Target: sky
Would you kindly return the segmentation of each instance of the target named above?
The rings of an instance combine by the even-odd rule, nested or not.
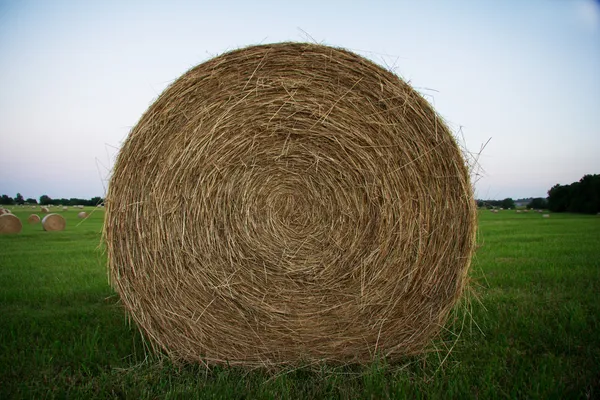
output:
[[[226,51],[255,44],[288,41],[315,42],[349,49],[395,72],[426,97],[445,120],[467,150],[479,156],[475,197],[483,199],[545,197],[550,186],[578,181],[584,174],[600,173],[600,0],[488,1],[272,1],[36,1],[0,0],[0,194],[38,198],[42,193],[54,198],[88,198],[104,195],[118,149],[145,110],[170,83],[190,68]]]

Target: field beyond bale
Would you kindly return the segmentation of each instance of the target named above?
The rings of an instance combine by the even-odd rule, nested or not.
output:
[[[323,397],[346,398],[600,398],[600,301],[600,217],[553,213],[548,219],[536,213],[517,213],[510,211],[480,213],[478,249],[471,273],[475,294],[471,299],[470,315],[458,310],[459,317],[437,346],[441,351],[407,359],[402,365],[388,365],[382,362],[365,367],[322,368],[318,371],[301,369],[273,375],[266,371],[219,367],[209,370],[195,365],[176,365],[149,355],[136,328],[129,326],[117,297],[108,284],[105,257],[99,247],[104,211],[86,208],[91,217],[78,220],[76,209],[60,212],[68,221],[64,232],[44,232],[40,224],[29,225],[26,221],[32,209],[13,207],[11,211],[23,221],[23,230],[19,235],[0,235],[0,398],[176,398],[308,398]],[[453,333],[461,330],[461,337],[455,342]],[[454,345],[450,354],[444,348]]]

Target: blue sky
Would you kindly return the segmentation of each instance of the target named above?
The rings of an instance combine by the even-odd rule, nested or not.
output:
[[[0,1],[0,192],[13,196],[19,191],[26,197],[83,197],[102,196],[119,146],[145,110],[168,84],[193,66],[223,52],[252,44],[286,41],[313,41],[348,48],[389,68],[407,80],[432,103],[454,131],[461,134],[468,149],[475,152],[491,138],[479,159],[483,175],[476,184],[476,196],[482,198],[543,196],[554,183],[571,183],[587,173],[600,173],[600,2],[591,0],[555,1],[380,1],[358,2],[338,1],[166,2],[138,1]]]

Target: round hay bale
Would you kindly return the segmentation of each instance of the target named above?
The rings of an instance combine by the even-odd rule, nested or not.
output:
[[[47,207],[41,207],[41,212],[46,214],[49,213],[49,208]]]
[[[87,218],[88,214],[85,212],[79,212],[78,214],[78,218],[83,219]]]
[[[68,209],[68,207],[67,206],[63,206],[62,209],[62,211],[67,211]]]
[[[22,231],[22,224],[19,218],[14,215],[9,213],[4,213],[6,214],[0,215],[0,234],[16,234]]]
[[[475,243],[476,208],[466,164],[450,130],[416,91],[394,74],[347,50],[312,44],[284,43],[251,47],[226,53],[191,69],[165,90],[132,130],[118,156],[108,190],[104,228],[111,282],[134,320],[154,347],[162,349],[175,359],[200,362],[274,366],[310,362],[365,363],[382,356],[390,360],[423,351],[443,325],[463,290]]]
[[[42,226],[45,231],[63,231],[66,226],[66,222],[63,216],[56,214],[47,214],[42,220]]]
[[[39,223],[41,219],[40,218],[39,216],[35,214],[31,214],[28,218],[29,225],[30,224],[35,224]]]

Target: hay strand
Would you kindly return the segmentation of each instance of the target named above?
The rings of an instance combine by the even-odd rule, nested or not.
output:
[[[19,218],[14,215],[10,213],[7,213],[0,215],[0,234],[17,234],[21,232],[22,228],[22,224]]]
[[[347,50],[312,44],[286,43],[250,47],[221,55],[190,70],[165,90],[132,130],[118,156],[108,190],[104,230],[111,282],[131,316],[151,343],[175,359],[213,364],[218,363],[276,366],[305,362],[366,363],[382,355],[390,360],[421,352],[440,329],[463,290],[475,242],[476,208],[464,159],[448,128],[419,94],[394,74]]]
[[[42,220],[42,226],[45,231],[63,231],[66,226],[66,222],[63,216],[58,214],[49,214],[45,216]]]

